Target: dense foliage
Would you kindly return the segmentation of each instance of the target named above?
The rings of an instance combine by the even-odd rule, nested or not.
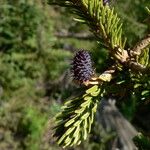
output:
[[[46,4],[42,4],[42,2],[38,1],[22,1],[18,0],[14,2],[9,1],[3,2],[0,8],[1,15],[0,28],[0,58],[0,86],[1,90],[0,97],[0,106],[1,104],[0,113],[0,126],[1,130],[0,132],[1,136],[0,149],[8,149],[9,146],[13,149],[37,149],[42,141],[40,141],[47,121],[49,117],[50,98],[46,97],[51,93],[47,93],[51,85],[51,81],[59,77],[67,66],[67,62],[64,60],[71,56],[69,52],[62,53],[62,49],[52,49],[52,47],[56,41],[56,37],[52,36],[53,24],[50,18],[48,9]]]

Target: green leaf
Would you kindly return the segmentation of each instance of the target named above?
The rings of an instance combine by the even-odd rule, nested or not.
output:
[[[150,93],[150,91],[146,90],[141,93],[142,96],[147,94]]]
[[[95,96],[94,97],[99,95],[100,91],[100,87],[97,91],[91,93],[91,96]]]
[[[86,91],[87,94],[97,91],[98,87],[98,85],[95,85],[93,86],[87,90]]]
[[[147,66],[149,62],[149,48],[145,48],[147,49],[143,49],[139,57],[138,58],[138,62],[143,65]]]
[[[65,127],[67,127],[72,124],[75,120],[75,118],[73,118],[69,120],[65,125]]]

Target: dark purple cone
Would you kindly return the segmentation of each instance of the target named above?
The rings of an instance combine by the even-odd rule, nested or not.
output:
[[[73,59],[71,70],[71,72],[73,76],[74,80],[80,81],[81,83],[86,81],[90,80],[94,72],[92,65],[91,57],[89,53],[87,51],[81,50],[79,51],[78,51]]]

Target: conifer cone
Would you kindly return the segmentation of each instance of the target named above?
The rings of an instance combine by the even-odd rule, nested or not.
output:
[[[93,68],[90,54],[87,52],[89,51],[81,50],[77,52],[74,57],[72,63],[71,72],[73,77],[75,81],[77,81],[81,83],[85,82],[91,79],[91,78],[94,73],[94,72]]]

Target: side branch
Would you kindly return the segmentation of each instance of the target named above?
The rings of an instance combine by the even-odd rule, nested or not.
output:
[[[149,46],[150,44],[150,34],[149,34],[145,37],[134,46],[130,53],[131,57],[139,56],[141,53],[142,49],[143,49]]]
[[[113,75],[115,72],[117,68],[114,64],[113,66],[112,66],[106,70],[101,74],[98,76],[92,77],[91,80],[83,83],[85,86],[94,85],[101,85],[105,82],[110,82],[112,80],[113,76]]]
[[[146,67],[145,66],[138,63],[134,61],[128,60],[130,61],[127,61],[125,65],[133,71],[135,72],[148,73],[150,72],[150,69]]]

